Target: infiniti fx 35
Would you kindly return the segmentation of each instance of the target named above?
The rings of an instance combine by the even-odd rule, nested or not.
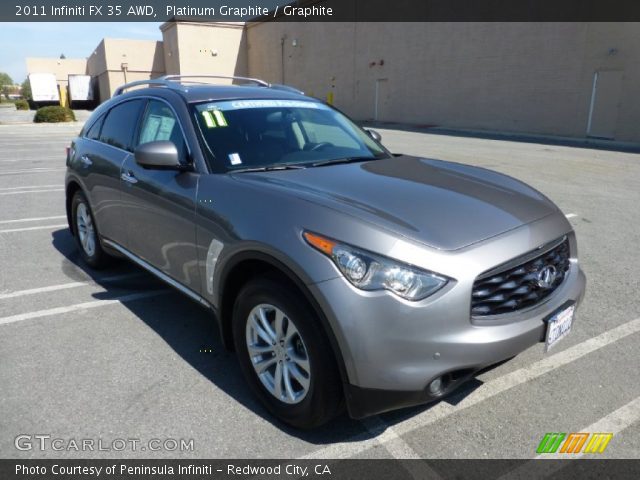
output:
[[[550,349],[569,332],[586,285],[578,262],[575,234],[562,212],[543,194],[513,178],[489,170],[427,158],[390,154],[375,131],[363,130],[337,109],[290,88],[252,80],[233,85],[203,85],[175,76],[119,88],[114,97],[97,108],[67,152],[66,207],[69,225],[85,262],[93,268],[105,267],[113,256],[126,257],[207,308],[225,346],[235,351],[249,386],[272,415],[293,426],[308,428],[323,424],[345,409],[355,418],[440,399],[482,369],[512,357],[540,342]]]

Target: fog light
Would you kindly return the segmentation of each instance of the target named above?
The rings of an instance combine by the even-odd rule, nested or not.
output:
[[[442,389],[442,377],[439,377],[435,379],[429,384],[429,392],[433,395],[437,395],[441,393]]]

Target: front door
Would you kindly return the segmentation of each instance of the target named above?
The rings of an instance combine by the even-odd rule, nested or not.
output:
[[[195,204],[199,174],[191,171],[168,170],[145,168],[136,163],[133,154],[124,163],[122,173],[123,185],[122,196],[127,212],[127,240],[126,249],[197,293],[201,291],[198,271],[195,223]],[[153,99],[149,100],[143,114],[136,143],[141,144],[153,141],[168,140],[173,142],[183,157],[188,157],[188,149],[178,120],[172,108],[164,101]]]

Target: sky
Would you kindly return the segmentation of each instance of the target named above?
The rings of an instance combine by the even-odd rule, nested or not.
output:
[[[33,23],[0,23],[0,72],[7,72],[16,83],[21,83],[26,77],[25,57],[51,57],[58,58],[62,53],[68,58],[85,58],[89,56],[104,37],[162,40],[162,36],[159,29],[160,23],[146,22],[137,22],[105,23],[95,22],[57,23],[35,22]]]

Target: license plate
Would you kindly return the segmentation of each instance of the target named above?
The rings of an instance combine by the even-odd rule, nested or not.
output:
[[[564,308],[554,314],[548,319],[545,343],[545,351],[549,351],[554,346],[562,339],[569,334],[571,329],[575,310],[575,304]]]

